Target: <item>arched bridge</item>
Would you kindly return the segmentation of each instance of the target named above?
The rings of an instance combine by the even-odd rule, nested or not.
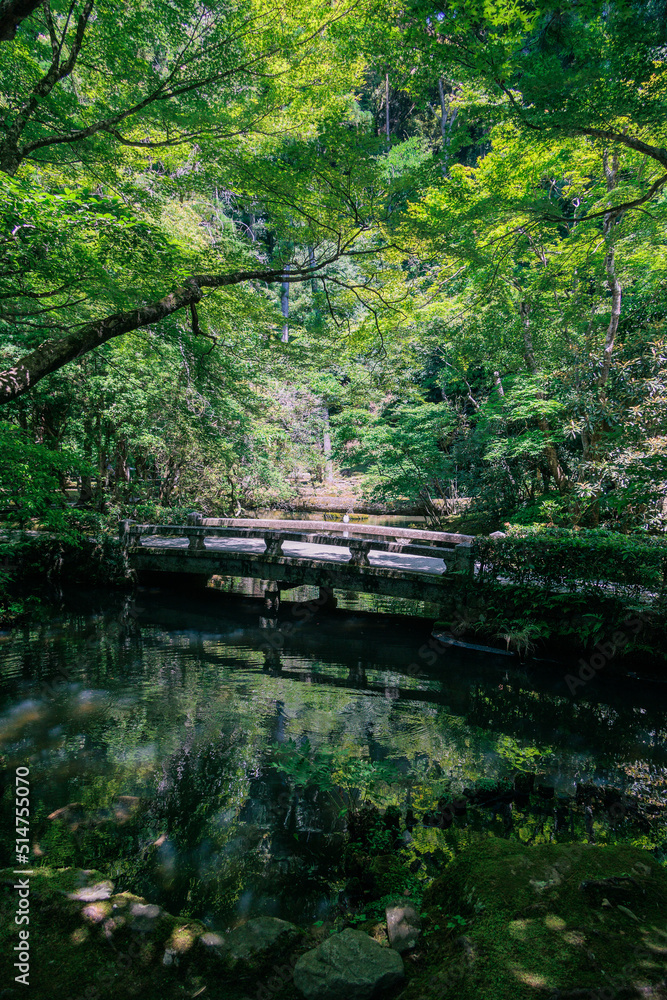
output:
[[[455,583],[474,574],[471,545],[474,536],[443,532],[319,521],[285,521],[231,518],[205,518],[193,513],[187,525],[154,525],[121,521],[119,532],[130,566],[138,572],[158,572],[196,575],[199,579],[216,575],[264,580],[272,592],[289,589],[306,584],[330,590],[337,589],[439,602]]]

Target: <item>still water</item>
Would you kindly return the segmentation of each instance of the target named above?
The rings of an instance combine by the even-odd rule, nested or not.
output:
[[[564,678],[576,665],[542,662],[522,665],[508,658],[455,649],[436,655],[428,647],[431,619],[393,615],[388,600],[372,614],[342,594],[336,612],[285,602],[277,619],[268,619],[260,601],[210,590],[192,597],[144,589],[132,599],[89,593],[64,597],[39,621],[0,636],[0,751],[9,780],[16,765],[30,765],[34,863],[97,868],[114,879],[118,888],[137,892],[173,911],[199,916],[221,930],[244,917],[266,913],[303,921],[322,919],[348,901],[340,859],[350,805],[398,806],[410,829],[403,836],[417,875],[444,862],[462,840],[492,834],[531,841],[627,839],[665,854],[667,790],[667,687],[638,678],[616,679],[602,672],[572,695]],[[3,797],[2,843],[9,845],[10,786]],[[442,803],[458,801],[455,819],[442,815]]]

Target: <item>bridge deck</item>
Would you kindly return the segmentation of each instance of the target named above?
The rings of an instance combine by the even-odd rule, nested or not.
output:
[[[246,519],[204,519],[194,516],[188,525],[143,525],[121,522],[119,530],[130,564],[139,571],[244,577],[272,581],[281,589],[289,589],[302,584],[425,600],[439,600],[450,586],[451,579],[470,576],[474,571],[471,559],[471,537],[449,533],[362,525],[329,524],[325,522],[261,521]]]
[[[442,574],[446,571],[444,559],[430,556],[375,551],[371,549],[368,553],[368,561],[371,566],[399,569],[430,574]],[[335,546],[328,544],[292,541],[282,542],[282,553],[285,557],[348,564],[353,557],[348,546],[341,545]],[[206,553],[244,553],[260,555],[264,554],[266,547],[264,539],[239,537],[221,538],[205,538],[204,544]],[[150,536],[140,539],[142,548],[188,551],[190,539],[184,536],[171,538],[160,538]]]

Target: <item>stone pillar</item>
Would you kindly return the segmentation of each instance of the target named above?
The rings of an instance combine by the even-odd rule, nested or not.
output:
[[[334,595],[332,587],[324,586],[320,586],[319,591],[318,603],[319,607],[328,610],[335,610],[337,606],[337,599]]]
[[[349,547],[351,555],[349,565],[358,566],[370,566],[368,555],[371,545],[369,541],[363,541],[351,540]]]
[[[189,537],[189,542],[188,549],[189,553],[205,552],[205,535],[202,531],[198,533]]]
[[[264,591],[264,609],[259,620],[259,627],[263,629],[272,628],[277,628],[278,624],[278,614],[280,602],[280,590],[276,582],[270,582]]]
[[[129,519],[125,519],[118,522],[118,533],[120,542],[122,547],[125,548],[129,545],[129,527],[131,523]]]

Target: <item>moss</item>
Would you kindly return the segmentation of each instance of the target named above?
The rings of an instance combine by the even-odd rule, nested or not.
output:
[[[169,914],[129,891],[116,893],[100,872],[40,867],[30,877],[30,996],[42,1000],[112,1000],[122,997],[140,997],[144,1000],[172,1000],[201,995],[214,1000],[244,1000],[257,994],[258,984],[268,977],[276,978],[275,989],[270,990],[271,1000],[297,1000],[291,980],[292,954],[312,947],[314,942],[306,937],[295,946],[293,938],[273,950],[261,964],[261,980],[248,967],[234,971],[199,940],[208,930],[200,922]],[[14,983],[13,950],[18,938],[14,917],[18,897],[13,887],[17,877],[12,870],[0,871],[0,970],[4,996],[9,1000],[25,996],[25,986]],[[91,898],[98,893],[85,894],[80,900],[70,899],[70,893],[95,887],[104,898]]]
[[[30,876],[30,922],[28,926],[30,951],[30,996],[46,1000],[113,1000],[119,997],[141,996],[145,1000],[169,1000],[193,995],[204,983],[197,967],[164,968],[161,963],[164,947],[157,944],[152,935],[127,935],[124,921],[116,924],[114,903],[120,913],[127,912],[133,902],[145,904],[145,900],[127,893],[88,903],[69,899],[68,895],[84,887],[103,881],[102,873],[71,868],[59,870],[41,867]],[[14,916],[18,897],[13,887],[17,877],[10,869],[0,873],[0,970],[7,1000],[25,996],[25,986],[14,982],[13,949],[18,940]],[[162,945],[173,940],[173,950],[181,952],[185,944],[204,930],[200,924],[194,934],[186,922],[165,914],[161,920],[158,937]],[[223,995],[234,1000],[235,994],[232,987]],[[209,988],[206,995],[213,997],[222,996]]]
[[[663,979],[667,950],[667,872],[648,853],[632,847],[552,844],[528,847],[517,842],[491,838],[464,851],[426,893],[424,904],[432,936],[428,939],[428,951],[404,995],[406,999],[456,996],[458,1000],[517,1000],[550,996],[569,990],[611,991],[615,997],[640,996],[639,991]],[[463,938],[458,927],[446,928],[456,914],[467,920]]]
[[[663,979],[667,960],[667,872],[649,853],[633,847],[548,844],[533,846],[493,837],[468,843],[424,894],[425,935],[414,955],[405,959],[408,982],[400,1000],[546,1000],[569,991],[589,991],[589,997],[658,997],[649,988]],[[258,995],[260,985],[272,981],[271,1000],[296,1000],[287,957],[275,955],[260,979],[226,972],[199,940],[203,925],[161,912],[149,934],[131,933],[125,922],[136,905],[152,911],[142,898],[125,892],[86,905],[100,906],[101,920],[85,920],[82,903],[69,900],[66,894],[103,880],[101,873],[40,868],[31,877],[31,996],[60,1000],[109,1000],[140,995],[144,1000],[169,1000],[204,993],[213,1000],[235,1000]],[[0,952],[5,984],[13,984],[12,949],[16,942],[14,874],[1,871]],[[370,859],[375,880],[395,879],[400,875],[398,859],[383,855]],[[316,943],[306,936],[290,953],[292,957]],[[24,995],[20,986],[7,985],[7,1000]],[[376,934],[378,913],[364,928]],[[110,921],[119,921],[107,937]]]

